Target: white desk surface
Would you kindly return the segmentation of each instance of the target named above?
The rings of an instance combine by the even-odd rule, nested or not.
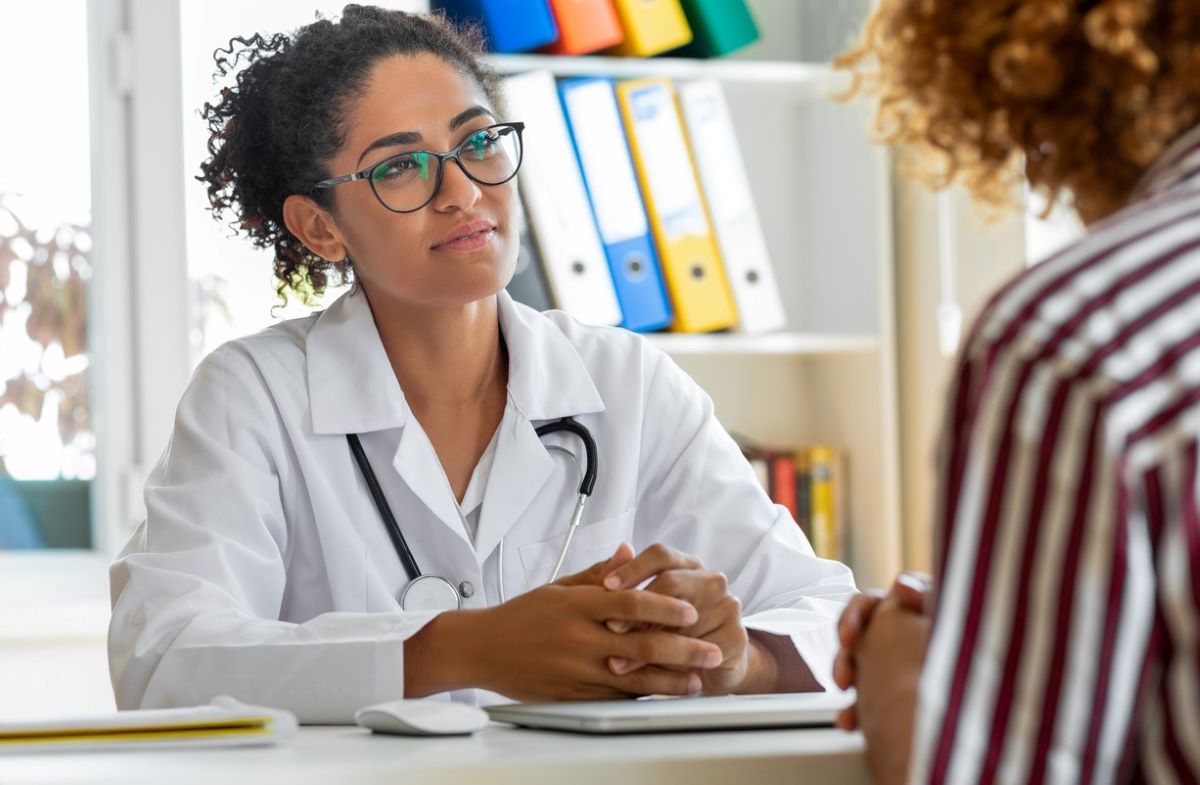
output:
[[[604,737],[518,729],[495,724],[472,737],[418,738],[374,735],[357,727],[304,727],[290,741],[275,747],[140,751],[69,752],[29,755],[0,755],[0,784],[13,785],[28,783],[181,783],[281,785],[360,783],[470,783],[474,785],[528,785],[536,783],[582,785],[711,785],[719,783],[868,785],[869,781],[863,757],[861,736],[830,729],[669,734]]]

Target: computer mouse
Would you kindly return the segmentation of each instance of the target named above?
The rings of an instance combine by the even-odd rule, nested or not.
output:
[[[467,735],[486,727],[489,721],[488,715],[478,707],[447,701],[424,699],[400,699],[364,707],[355,713],[356,724],[380,733],[418,736]]]

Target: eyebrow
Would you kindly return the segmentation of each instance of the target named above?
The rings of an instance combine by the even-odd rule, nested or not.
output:
[[[399,131],[380,138],[374,141],[363,150],[355,166],[360,165],[368,153],[379,148],[416,143],[422,141],[422,135],[416,131]],[[475,105],[461,112],[449,121],[448,126],[450,131],[456,130],[471,120],[484,115],[494,118],[492,111],[480,105]]]

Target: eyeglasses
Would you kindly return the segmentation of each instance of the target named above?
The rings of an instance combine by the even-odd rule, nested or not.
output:
[[[451,151],[439,152],[418,150],[402,153],[355,173],[318,182],[312,188],[323,189],[358,180],[367,180],[380,203],[388,210],[399,213],[415,212],[428,204],[439,191],[446,162],[454,160],[469,179],[483,185],[500,185],[512,179],[520,168],[523,152],[522,140],[523,122],[513,122],[492,125],[471,133]]]

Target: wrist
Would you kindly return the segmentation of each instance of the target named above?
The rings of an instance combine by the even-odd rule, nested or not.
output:
[[[748,631],[746,671],[739,685],[733,691],[742,694],[763,694],[777,691],[779,669],[777,661],[771,652],[758,638],[753,631]]]
[[[476,610],[458,610],[441,613],[405,642],[404,651],[404,693],[406,698],[417,698],[458,689],[479,686],[479,676],[475,670],[484,663],[471,651],[471,644],[475,639],[471,632],[478,624],[477,616],[484,612]]]

